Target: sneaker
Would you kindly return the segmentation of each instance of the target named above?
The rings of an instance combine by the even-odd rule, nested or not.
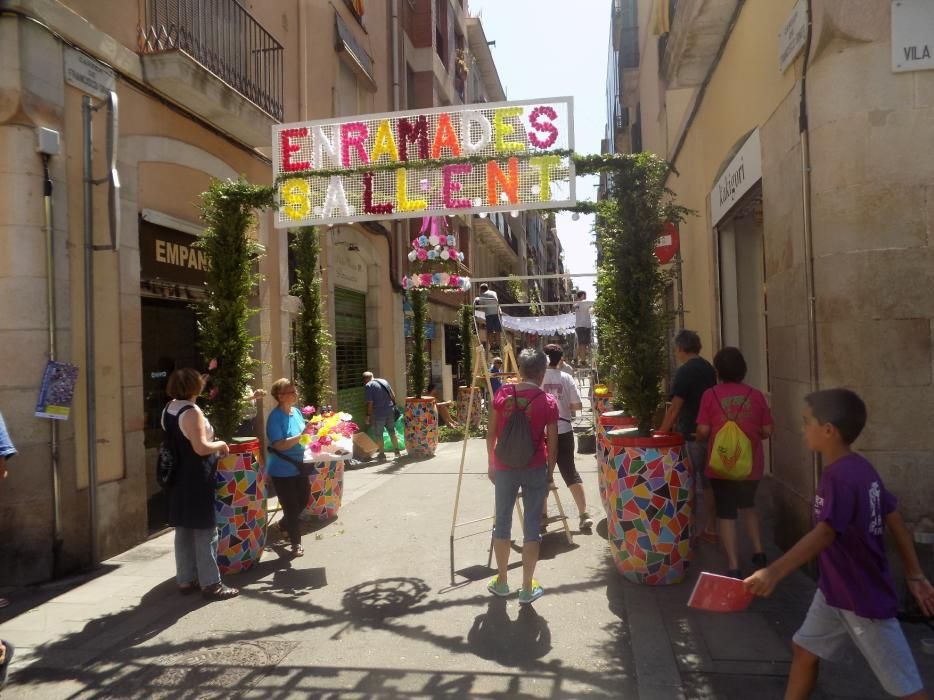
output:
[[[500,597],[506,597],[510,595],[510,592],[508,584],[499,580],[499,576],[497,575],[489,581],[487,588],[491,593]]]
[[[752,563],[756,570],[762,569],[767,566],[767,562],[766,555],[762,552],[757,552],[752,557]]]
[[[580,513],[579,524],[579,530],[590,530],[594,527],[594,522],[591,516],[586,512]]]
[[[381,451],[378,455],[377,459],[380,461],[385,461],[386,459],[386,453]]]
[[[531,589],[529,590],[522,588],[519,593],[518,598],[520,604],[524,605],[528,605],[543,596],[544,590],[538,582],[533,579]]]

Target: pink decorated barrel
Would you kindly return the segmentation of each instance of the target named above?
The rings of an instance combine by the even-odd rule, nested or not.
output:
[[[230,574],[248,570],[260,560],[265,544],[266,512],[266,489],[264,468],[256,461],[260,448],[258,440],[230,445],[230,454],[218,462],[215,507],[216,522],[219,532],[217,559],[221,573]]]
[[[680,583],[686,577],[692,556],[691,541],[692,513],[692,474],[686,459],[683,437],[678,434],[655,434],[649,437],[632,436],[630,431],[608,431],[607,477],[608,536],[614,563],[618,571],[628,580],[649,585],[666,585]]]
[[[439,439],[438,417],[435,399],[431,397],[416,398],[407,397],[405,401],[404,420],[405,436],[405,447],[408,455],[418,457],[429,457],[434,455]]]
[[[607,482],[609,477],[607,471],[608,467],[607,456],[609,447],[606,438],[607,431],[628,428],[635,428],[636,420],[621,410],[611,410],[603,413],[598,416],[595,433],[598,485],[601,501],[609,518],[609,507],[606,497]]]
[[[310,495],[308,503],[301,516],[308,519],[328,520],[337,516],[341,506],[345,461],[341,460],[314,461],[312,464],[314,471],[309,477],[310,483]]]
[[[470,424],[472,428],[478,428],[481,423],[481,390],[475,389],[471,393],[471,387],[463,386],[458,388],[457,401],[457,420],[462,423],[466,420],[468,406],[471,402],[472,395],[472,406],[470,406]]]

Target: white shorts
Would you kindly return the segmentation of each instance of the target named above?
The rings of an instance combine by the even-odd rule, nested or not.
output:
[[[898,621],[894,618],[876,620],[858,616],[853,612],[830,606],[819,589],[815,595],[804,622],[792,639],[795,643],[822,659],[831,661],[839,659],[845,649],[846,640],[850,638],[862,654],[886,692],[898,697],[910,695],[921,690],[923,685],[909,646]]]

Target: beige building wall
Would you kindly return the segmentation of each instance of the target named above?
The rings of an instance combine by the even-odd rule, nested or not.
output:
[[[899,495],[907,518],[916,519],[931,512],[932,493],[924,477],[934,457],[932,370],[932,335],[931,252],[930,169],[918,154],[934,143],[934,71],[893,74],[891,67],[891,31],[889,2],[815,0],[807,96],[811,145],[813,247],[817,325],[816,347],[819,388],[846,386],[857,390],[868,403],[869,425],[855,446],[876,465],[890,489]],[[657,37],[645,28],[652,22],[652,4],[641,2],[642,61],[639,86],[645,147],[671,158],[675,169],[668,182],[681,203],[697,212],[681,226],[685,326],[699,330],[708,357],[722,344],[717,232],[711,221],[709,192],[750,131],[760,129],[762,165],[761,198],[764,269],[763,302],[767,304],[768,390],[777,429],[771,442],[773,478],[781,485],[778,512],[780,537],[786,545],[808,527],[816,474],[801,439],[800,415],[809,384],[808,308],[806,290],[802,159],[798,123],[803,55],[782,74],[778,69],[777,36],[795,1],[754,0],[744,3],[691,122],[684,121],[693,109],[693,87],[667,90],[658,73]]]

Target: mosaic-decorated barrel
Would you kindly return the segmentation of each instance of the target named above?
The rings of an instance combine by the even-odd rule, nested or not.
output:
[[[256,459],[260,448],[257,440],[242,443],[230,445],[230,454],[218,461],[215,507],[216,521],[219,532],[217,559],[221,573],[230,574],[248,570],[260,560],[265,544],[266,508],[265,472]]]
[[[592,414],[595,427],[597,426],[599,417],[604,413],[612,410],[612,394],[606,393],[607,394],[600,395],[592,394]]]
[[[344,460],[313,462],[314,473],[308,477],[311,483],[309,503],[301,515],[306,518],[316,518],[323,521],[336,517],[340,509],[343,489],[344,468],[345,464]]]
[[[608,468],[607,455],[609,447],[606,439],[607,431],[628,428],[635,428],[636,420],[621,410],[603,412],[598,418],[595,433],[598,484],[601,500],[609,519],[609,505],[606,498],[607,483],[609,476],[607,472]]]
[[[458,388],[457,403],[457,418],[460,423],[466,419],[468,406],[471,400],[471,387],[463,386]],[[473,400],[470,409],[470,423],[472,428],[478,428],[481,423],[481,391],[475,388],[472,394]]]
[[[408,455],[417,457],[434,455],[439,439],[438,420],[437,409],[434,398],[417,398],[407,397],[405,401],[404,421],[405,429],[405,444]]]
[[[627,580],[650,585],[666,585],[684,581],[692,556],[691,542],[692,514],[692,475],[686,459],[683,438],[677,434],[656,434],[650,437],[635,437],[625,431],[609,431],[608,436],[607,472],[608,536],[615,566]]]

